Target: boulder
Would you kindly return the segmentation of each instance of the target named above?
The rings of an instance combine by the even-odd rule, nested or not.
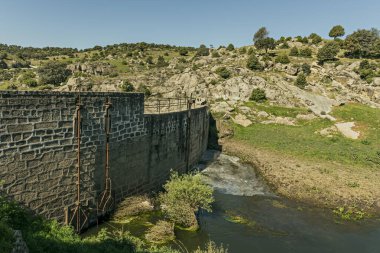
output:
[[[244,127],[247,127],[251,125],[252,123],[252,121],[248,119],[245,115],[241,114],[237,114],[233,119],[232,117],[233,122],[240,125]]]

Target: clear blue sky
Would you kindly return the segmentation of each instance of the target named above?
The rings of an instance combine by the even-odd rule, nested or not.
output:
[[[83,48],[124,42],[137,42],[141,41],[177,45],[198,46],[202,44],[218,46],[233,43],[238,46],[245,45],[252,43],[252,36],[259,27],[266,26],[270,32],[270,36],[277,38],[284,36],[309,35],[312,31],[326,37],[330,28],[334,25],[341,24],[346,28],[346,33],[350,33],[359,28],[380,28],[380,0],[200,0],[22,0],[0,0],[0,43],[15,44],[25,46],[54,46]]]

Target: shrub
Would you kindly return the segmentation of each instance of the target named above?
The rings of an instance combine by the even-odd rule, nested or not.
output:
[[[2,81],[11,80],[13,76],[12,72],[0,69],[0,81]]]
[[[254,49],[253,48],[249,48],[247,52],[248,55],[252,55],[254,53]]]
[[[226,50],[229,51],[233,51],[235,49],[234,45],[230,43],[227,47]]]
[[[71,71],[66,68],[67,64],[66,63],[58,62],[49,62],[44,65],[38,68],[37,71],[39,75],[41,84],[51,84],[56,86],[63,82],[65,82],[70,75],[71,75]]]
[[[323,63],[327,61],[334,60],[336,56],[340,49],[337,43],[335,42],[327,42],[323,47],[318,50],[317,57],[318,61],[323,64]]]
[[[242,54],[246,54],[247,52],[247,51],[246,47],[242,47],[239,49],[239,53]]]
[[[303,89],[308,85],[305,74],[301,73],[300,74],[299,73],[295,82],[295,85],[300,88]]]
[[[248,59],[247,61],[247,65],[246,65],[248,69],[252,70],[256,70],[260,71],[264,69],[264,68],[261,63],[260,63],[258,58],[253,54],[251,54]]]
[[[276,45],[276,41],[272,38],[268,37],[266,38],[257,40],[256,42],[255,40],[255,47],[260,50],[260,49],[264,49],[266,52],[267,53],[269,49],[274,49]]]
[[[174,228],[174,224],[170,222],[162,220],[159,220],[153,227],[149,228],[145,236],[146,239],[150,242],[158,244],[166,243],[175,239]]]
[[[143,94],[147,97],[151,96],[151,92],[149,88],[147,86],[143,85],[141,85],[140,87],[139,85],[138,92],[140,92],[145,93]]]
[[[286,41],[282,43],[280,47],[280,49],[288,49],[289,47],[288,43]]]
[[[132,83],[128,80],[124,80],[122,86],[122,90],[125,92],[131,92],[135,91],[135,89]]]
[[[290,63],[290,60],[288,56],[284,54],[282,54],[278,55],[275,59],[275,62],[278,63],[286,64]]]
[[[1,222],[0,223],[0,252],[10,252],[12,251],[14,238],[12,230],[5,224]]]
[[[217,74],[224,79],[228,79],[231,75],[230,71],[225,67],[220,67],[216,69],[215,73]]]
[[[217,51],[213,51],[211,56],[213,57],[211,58],[216,58],[220,57],[220,55]]]
[[[7,63],[1,59],[0,60],[0,69],[7,69],[8,67]]]
[[[266,96],[265,90],[259,88],[255,88],[255,90],[254,88],[251,94],[250,99],[251,100],[257,102],[263,102],[267,99]]]
[[[322,42],[322,37],[315,33],[312,33],[308,36],[310,37],[308,38],[312,40],[312,44],[320,44],[318,43]]]
[[[152,56],[148,56],[146,60],[146,63],[150,65],[154,64],[153,61],[153,57]]]
[[[289,53],[289,56],[299,56],[299,51],[297,47],[292,47]]]
[[[361,61],[358,69],[356,72],[360,75],[361,79],[365,80],[369,83],[372,81],[373,77],[379,76],[380,72],[378,75],[376,72],[376,65],[372,64],[367,60],[362,60],[364,61]]]
[[[169,65],[165,60],[163,56],[159,56],[157,60],[156,66],[159,67],[165,67]]]
[[[180,48],[178,52],[179,52],[179,55],[183,56],[187,56],[188,54],[188,50],[184,48]]]
[[[300,49],[299,54],[299,56],[304,57],[311,57],[312,55],[312,50],[308,47],[306,48]]]
[[[211,211],[211,203],[213,203],[213,189],[202,181],[200,175],[191,174],[179,175],[175,172],[172,172],[170,179],[163,187],[166,192],[159,194],[159,199],[162,205],[163,210],[174,223],[184,227],[198,228],[198,225],[195,213],[202,209],[207,211]]]
[[[201,46],[197,49],[196,56],[208,56],[210,54],[209,50],[206,46],[202,44],[203,45],[199,45]]]
[[[302,71],[305,75],[309,75],[311,72],[311,66],[309,64],[305,63],[304,62],[301,66]]]

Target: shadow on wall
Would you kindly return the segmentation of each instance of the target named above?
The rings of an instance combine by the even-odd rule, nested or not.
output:
[[[222,149],[222,145],[219,144],[219,132],[217,128],[217,123],[211,112],[210,111],[209,118],[209,129],[208,144],[207,148],[210,149],[221,151]]]

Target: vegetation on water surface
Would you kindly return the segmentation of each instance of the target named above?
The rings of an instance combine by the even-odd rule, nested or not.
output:
[[[213,189],[202,181],[200,174],[190,174],[178,175],[178,173],[172,172],[170,179],[163,187],[165,191],[159,195],[159,199],[161,203],[162,209],[173,222],[178,225],[185,228],[190,228],[194,230],[198,229],[198,223],[196,213],[202,209],[208,211],[212,211],[211,206],[214,200],[213,195]]]
[[[254,124],[248,127],[243,127],[238,125],[234,125],[234,138],[244,141],[255,147],[260,147],[288,154],[315,160],[334,161],[344,164],[363,166],[376,167],[380,166],[380,114],[377,109],[357,104],[348,104],[344,106],[336,107],[332,113],[332,115],[341,121],[354,121],[361,133],[361,137],[357,140],[349,139],[339,134],[331,138],[326,137],[316,133],[322,129],[332,126],[334,123],[329,120],[320,118],[309,121],[298,121],[296,126],[272,124]],[[261,111],[265,111],[275,116],[294,117],[298,114],[307,113],[307,110],[302,108],[287,108],[249,102],[248,106],[256,108]]]

